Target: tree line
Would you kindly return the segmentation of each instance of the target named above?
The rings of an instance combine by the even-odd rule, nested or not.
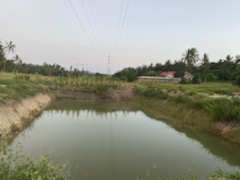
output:
[[[0,71],[7,72],[15,72],[29,74],[39,74],[47,76],[70,76],[68,75],[75,76],[92,75],[94,74],[87,71],[81,70],[80,70],[71,66],[69,70],[55,63],[53,64],[49,64],[45,62],[41,65],[34,64],[28,63],[24,63],[22,59],[16,54],[15,53],[16,45],[11,41],[4,44],[6,45],[3,45],[0,41]],[[11,59],[8,55],[12,55]],[[102,75],[98,73],[97,75]]]
[[[160,76],[161,72],[168,71],[176,71],[175,77],[183,77],[185,71],[190,72],[195,77],[194,80],[195,82],[210,81],[232,81],[236,84],[240,84],[240,56],[233,57],[229,55],[222,59],[217,62],[210,62],[209,54],[203,54],[201,58],[196,48],[191,48],[186,50],[186,51],[179,60],[172,61],[168,60],[163,64],[159,63],[147,65],[140,66],[136,68],[126,68],[114,74],[113,76],[120,79],[127,81],[135,81],[138,76]]]
[[[234,84],[240,85],[240,56],[233,57],[229,55],[222,59],[217,62],[211,62],[208,54],[204,54],[200,57],[198,50],[195,48],[187,49],[180,59],[175,61],[167,60],[164,64],[160,63],[153,64],[140,66],[135,68],[129,67],[122,70],[112,75],[112,77],[125,81],[132,82],[137,80],[138,76],[160,76],[161,72],[168,71],[176,71],[175,76],[182,78],[186,70],[192,74],[193,74],[195,83],[199,82],[214,81],[233,81]],[[39,74],[47,76],[67,76],[71,75],[76,77],[85,75],[89,75],[104,76],[104,74],[96,73],[96,74],[86,71],[71,67],[70,66],[70,71],[61,66],[55,63],[53,64],[49,64],[45,62],[41,65],[39,65],[28,63],[24,63],[20,57],[15,53],[16,45],[11,41],[4,44],[0,43],[0,70],[7,72],[16,72],[28,74]],[[12,55],[10,59],[8,55]]]

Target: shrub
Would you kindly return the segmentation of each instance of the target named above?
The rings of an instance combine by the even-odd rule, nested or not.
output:
[[[20,151],[16,152],[11,151],[13,150],[8,149],[8,144],[6,140],[2,139],[0,142],[0,179],[2,180],[23,179],[23,180],[28,179],[34,180],[45,179],[49,179],[62,180],[66,179],[68,173],[65,168],[65,166],[59,164],[57,165],[53,165],[49,156],[44,156],[38,161],[34,161],[30,158],[21,154],[20,155]]]
[[[167,99],[169,97],[167,93],[165,94],[160,87],[159,87],[152,85],[148,85],[150,86],[140,87],[135,86],[134,88],[134,92],[135,90],[136,94],[142,95],[146,97],[156,97],[162,99]]]
[[[233,84],[239,86],[240,88],[240,74],[236,76],[233,81]]]
[[[105,93],[108,91],[109,87],[107,85],[101,84],[97,84],[95,88],[95,90],[96,94],[101,95],[107,94]]]
[[[210,112],[213,117],[214,120],[219,121],[240,121],[240,110],[239,108],[240,104],[240,100],[238,99],[234,99],[228,100],[230,99],[217,99],[209,101],[208,101],[205,106],[205,110],[206,109]]]

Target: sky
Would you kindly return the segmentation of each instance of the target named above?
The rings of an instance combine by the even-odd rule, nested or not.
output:
[[[164,63],[169,59],[173,62],[182,58],[182,56],[187,49],[195,47],[199,52],[201,58],[205,52],[209,55],[210,61],[215,62],[226,57],[229,54],[234,57],[240,54],[240,0],[0,0],[0,40],[3,45],[12,40],[16,46],[16,53],[25,63],[40,64],[46,62],[51,64],[56,63],[68,69],[71,67],[87,70],[91,72],[110,73],[112,74],[126,67],[136,67],[149,64]]]

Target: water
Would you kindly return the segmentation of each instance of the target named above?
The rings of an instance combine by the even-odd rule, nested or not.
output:
[[[11,146],[14,150],[19,141],[23,146],[23,152],[35,158],[39,158],[43,154],[51,153],[52,160],[57,163],[67,163],[71,173],[70,179],[97,180],[120,180],[147,179],[148,173],[153,177],[161,178],[167,176],[175,178],[189,174],[194,174],[203,179],[207,174],[216,170],[219,168],[225,171],[231,172],[239,169],[240,165],[240,148],[200,132],[182,128],[175,129],[161,121],[149,118],[143,112],[138,109],[130,107],[126,104],[116,104],[104,102],[98,103],[82,103],[71,101],[59,101],[41,114],[32,125],[15,138]]]

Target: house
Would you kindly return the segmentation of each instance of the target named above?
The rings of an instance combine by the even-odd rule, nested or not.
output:
[[[138,81],[149,81],[164,82],[175,83],[179,83],[181,80],[181,78],[174,78],[164,77],[150,76],[140,76],[139,78],[138,76]]]
[[[194,76],[188,72],[186,71],[185,70],[183,78],[187,81],[189,82],[193,80]]]
[[[176,72],[174,71],[164,71],[166,72],[162,72],[160,75],[164,77],[173,78],[174,77]]]

